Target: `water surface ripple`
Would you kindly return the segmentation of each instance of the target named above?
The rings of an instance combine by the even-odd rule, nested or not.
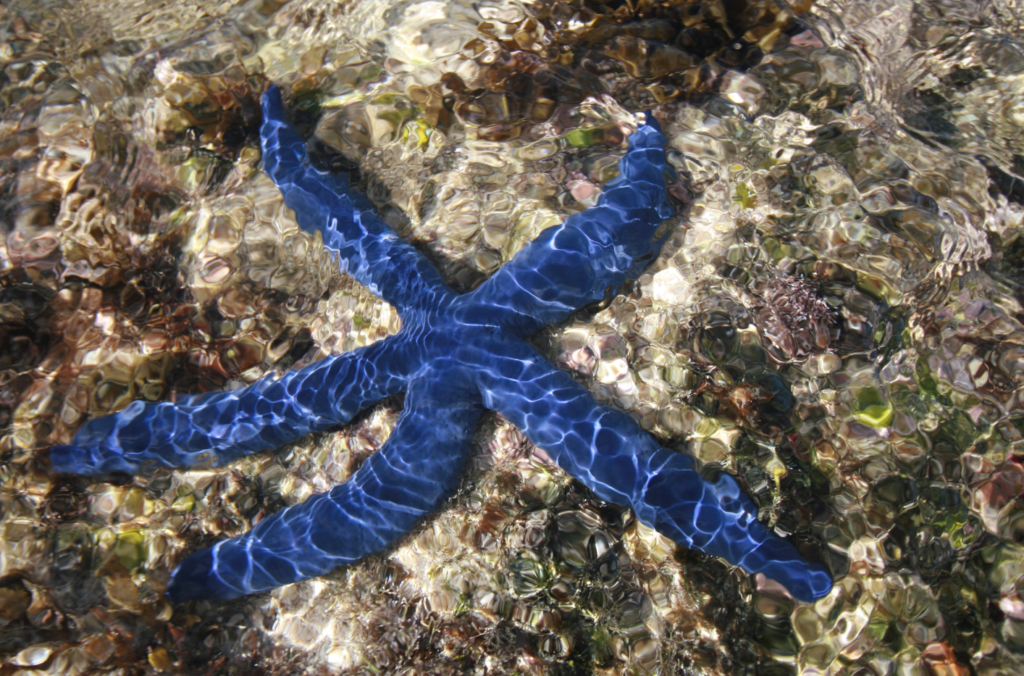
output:
[[[346,1],[10,0],[0,10],[0,666],[4,673],[602,673],[1015,674],[1024,671],[1024,324],[1024,5],[1008,0],[794,0]],[[762,522],[829,570],[837,584],[823,600],[800,603],[771,581],[676,545],[571,479],[507,419],[485,414],[470,441],[468,467],[452,500],[384,553],[315,579],[231,603],[170,604],[163,595],[173,568],[191,552],[247,532],[270,515],[345,482],[386,440],[416,393],[387,399],[346,424],[226,465],[87,480],[52,473],[47,450],[69,442],[86,421],[139,404],[243,387],[376,344],[402,329],[397,310],[345,275],[318,238],[301,230],[261,166],[259,96],[278,82],[316,168],[344,175],[363,190],[390,228],[429,257],[456,292],[475,290],[544,230],[593,205],[616,175],[639,112],[653,108],[663,121],[675,216],[662,225],[663,249],[619,291],[529,338],[533,346],[607,406],[626,413],[665,447],[691,457],[707,478],[731,474],[756,505]]]

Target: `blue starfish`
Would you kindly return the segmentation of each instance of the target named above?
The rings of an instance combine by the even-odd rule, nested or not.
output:
[[[402,317],[402,331],[386,340],[238,390],[197,396],[173,403],[133,403],[120,413],[88,422],[70,446],[54,446],[50,455],[55,471],[82,474],[137,471],[144,463],[175,467],[224,463],[348,421],[363,408],[405,390],[405,409],[383,448],[368,459],[349,481],[263,520],[247,534],[190,555],[174,572],[166,594],[175,602],[199,598],[225,600],[317,576],[386,548],[439,506],[456,485],[468,455],[473,426],[486,408],[500,412],[563,468],[604,500],[631,506],[639,520],[686,547],[696,548],[784,584],[797,599],[812,600],[827,594],[832,584],[827,571],[802,559],[794,548],[756,521],[756,509],[731,476],[722,473],[713,482],[700,477],[690,456],[663,448],[625,413],[597,403],[588,391],[530,347],[523,338],[602,298],[659,249],[654,229],[672,213],[666,200],[664,138],[652,116],[631,138],[617,178],[606,185],[597,205],[543,232],[474,292],[459,295],[448,288],[430,262],[388,228],[364,197],[350,190],[347,179],[311,168],[303,139],[286,122],[280,90],[272,86],[264,96],[261,134],[264,169],[278,186],[301,227],[322,232],[325,245],[340,253],[343,270],[395,307]]]

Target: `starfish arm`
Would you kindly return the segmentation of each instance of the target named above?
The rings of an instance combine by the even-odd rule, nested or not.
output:
[[[286,205],[292,209],[300,226],[307,231],[321,231],[325,246],[340,253],[342,269],[400,311],[411,305],[419,307],[453,295],[431,263],[411,245],[403,241],[376,215],[367,199],[349,187],[347,176],[318,171],[309,164],[305,143],[286,119],[280,90],[272,85],[263,96],[263,120],[260,131],[264,170],[282,192]]]
[[[265,519],[247,534],[191,555],[174,572],[167,593],[174,603],[194,599],[225,600],[270,589],[318,575],[382,550],[408,532],[426,515],[436,509],[456,486],[469,451],[469,442],[476,422],[482,410],[477,397],[453,398],[450,380],[418,378],[411,383],[404,410],[394,431],[380,451],[370,457],[349,481]]]
[[[563,224],[546,229],[477,290],[459,302],[467,307],[466,317],[504,316],[500,322],[520,335],[527,335],[549,324],[563,320],[579,307],[603,298],[609,287],[616,288],[638,271],[634,264],[645,265],[661,244],[654,239],[655,229],[673,213],[666,197],[664,138],[650,114],[647,121],[629,140],[629,150],[619,163],[620,175],[606,186],[596,205],[567,219]]]
[[[477,376],[485,406],[498,411],[522,430],[531,441],[548,453],[563,469],[592,489],[601,499],[632,506],[639,520],[681,544],[720,557],[753,573],[762,573],[786,586],[796,598],[808,601],[824,596],[832,586],[830,575],[820,566],[805,562],[792,545],[768,531],[756,518],[756,508],[731,476],[723,473],[713,481],[702,479],[689,456],[663,448],[626,414],[597,403],[581,385],[554,367],[524,343],[508,341],[502,352],[489,354],[487,361],[479,365]]]
[[[249,453],[272,449],[306,434],[349,421],[360,409],[404,389],[403,345],[391,338],[364,348],[322,360],[276,379],[267,376],[253,385],[237,390],[192,396],[177,402],[148,403],[137,400],[118,413],[91,420],[79,431],[71,445],[53,447],[49,454],[55,471],[74,474],[135,473],[145,463],[174,467],[191,466],[203,463],[221,465]]]

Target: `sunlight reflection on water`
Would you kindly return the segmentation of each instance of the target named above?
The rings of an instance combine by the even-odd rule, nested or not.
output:
[[[0,654],[11,673],[240,672],[679,673],[1020,673],[1024,640],[1024,540],[1022,254],[1024,151],[1022,6],[1008,1],[840,2],[675,2],[276,2],[23,2],[0,9]],[[260,166],[258,98],[270,80],[282,86],[317,164],[356,174],[390,226],[431,255],[453,287],[473,289],[545,228],[590,205],[616,170],[636,111],[660,107],[678,180],[669,188],[678,210],[659,258],[616,296],[532,340],[604,402],[628,412],[664,443],[737,477],[770,525],[827,564],[838,581],[833,594],[813,605],[795,602],[774,585],[675,546],[574,483],[500,417],[483,421],[463,488],[445,509],[386,555],[254,599],[173,608],[161,597],[174,564],[194,549],[246,531],[266,515],[339,483],[387,438],[403,402],[386,401],[353,424],[220,469],[151,473],[123,484],[54,478],[45,450],[69,439],[84,421],[141,400],[234,387],[379,340],[400,328],[394,310],[342,275],[320,243],[299,230]]]

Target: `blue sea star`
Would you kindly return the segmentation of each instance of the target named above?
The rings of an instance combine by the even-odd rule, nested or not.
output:
[[[174,467],[226,463],[244,454],[272,449],[303,435],[345,423],[367,406],[405,390],[405,407],[390,438],[348,481],[265,519],[246,534],[192,554],[174,571],[166,594],[175,602],[201,598],[227,600],[319,575],[386,548],[437,507],[455,487],[466,460],[475,423],[486,408],[500,412],[567,472],[604,500],[631,506],[639,520],[678,542],[780,582],[799,600],[812,600],[827,594],[833,582],[822,566],[807,563],[788,542],[769,532],[756,518],[756,509],[731,476],[723,473],[712,481],[700,477],[690,456],[661,447],[625,413],[597,403],[588,391],[527,344],[524,338],[615,289],[661,246],[654,231],[672,213],[666,197],[664,138],[652,116],[632,135],[617,178],[606,185],[598,204],[544,231],[478,289],[460,296],[448,288],[429,260],[390,230],[363,196],[350,190],[346,178],[315,170],[307,160],[306,144],[286,121],[280,91],[272,85],[264,96],[261,135],[264,171],[275,181],[302,228],[321,231],[325,245],[340,253],[343,270],[395,307],[402,318],[401,332],[380,342],[235,391],[200,395],[173,403],[133,403],[119,413],[90,421],[69,446],[55,446],[49,454],[55,471],[82,474],[137,471],[144,463]]]

